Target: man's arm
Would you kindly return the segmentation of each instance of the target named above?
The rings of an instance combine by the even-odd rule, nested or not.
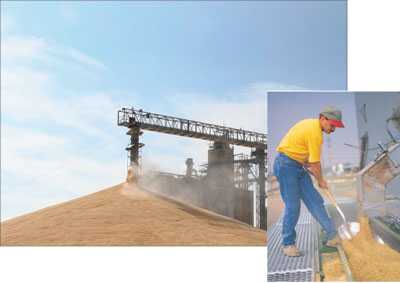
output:
[[[323,189],[328,189],[328,187],[327,183],[323,180],[322,173],[321,163],[319,162],[309,162],[310,166],[311,164],[312,172],[314,176],[317,180],[318,184],[319,187]]]

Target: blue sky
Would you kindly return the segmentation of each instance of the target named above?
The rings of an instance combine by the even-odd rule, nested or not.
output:
[[[43,1],[38,2],[1,2],[1,186],[2,192],[1,219],[3,220],[109,187],[123,181],[126,173],[126,153],[124,149],[129,142],[124,129],[116,125],[117,110],[123,107],[136,107],[148,111],[261,132],[267,132],[266,90],[285,89],[346,89],[346,1],[324,1],[186,2],[57,2]],[[206,161],[208,142],[148,132],[141,139],[147,145],[142,149],[144,166],[175,173],[183,173],[186,157],[194,157],[195,167]],[[107,143],[104,147],[74,162],[72,160]],[[25,181],[43,174],[47,175],[10,190]],[[236,147],[237,152],[248,152],[248,149]]]
[[[311,118],[318,119],[319,114],[324,107],[330,105],[335,105],[342,110],[342,121],[346,128],[337,128],[334,133],[328,135],[324,133],[324,140],[322,150],[321,161],[324,167],[328,167],[336,164],[349,162],[353,164],[359,164],[360,152],[356,149],[343,144],[350,144],[359,147],[359,139],[357,130],[355,100],[354,92],[268,92],[268,153],[270,157],[268,161],[268,168],[272,173],[272,165],[276,154],[276,150],[286,133],[297,123],[302,120]],[[330,140],[330,150],[328,147],[328,137]]]

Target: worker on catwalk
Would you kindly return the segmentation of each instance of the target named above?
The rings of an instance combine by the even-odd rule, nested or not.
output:
[[[335,106],[328,106],[323,109],[319,115],[319,119],[306,119],[299,122],[289,130],[282,140],[277,150],[277,156],[274,161],[273,170],[280,186],[280,192],[285,205],[285,209],[282,227],[283,247],[283,254],[292,257],[300,256],[301,252],[296,247],[296,233],[295,229],[300,213],[300,201],[301,199],[312,215],[320,224],[325,231],[328,239],[326,245],[334,247],[341,241],[332,219],[328,216],[323,199],[318,191],[314,187],[310,176],[308,172],[310,167],[314,176],[318,183],[319,188],[328,190],[328,186],[325,180],[323,179],[320,158],[323,141],[323,132],[330,134],[334,132],[336,128],[344,128],[342,121],[342,113],[340,109]]]

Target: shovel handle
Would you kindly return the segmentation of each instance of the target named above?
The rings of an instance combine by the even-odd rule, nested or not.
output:
[[[330,200],[331,202],[334,206],[336,209],[338,206],[338,205],[331,195],[327,189],[323,189],[323,190],[327,196]]]
[[[334,206],[338,211],[342,218],[344,222],[345,227],[347,225],[347,221],[345,217],[345,216],[340,208],[327,189],[323,189],[325,193],[328,197]]]
[[[322,189],[330,200],[331,202],[334,206],[336,209],[338,206],[338,205],[331,195],[327,189],[322,188]],[[315,177],[315,176],[312,171],[311,171],[306,167],[304,165],[305,170],[309,173]]]

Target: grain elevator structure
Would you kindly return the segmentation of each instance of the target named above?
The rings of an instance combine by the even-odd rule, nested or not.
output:
[[[128,128],[127,134],[130,138],[131,143],[126,147],[128,154],[128,167],[137,168],[139,176],[138,180],[144,187],[158,192],[172,198],[192,204],[266,230],[266,211],[265,200],[267,135],[254,132],[174,117],[134,109],[122,108],[118,113],[118,125]],[[142,148],[145,144],[140,143],[140,137],[145,130],[206,140],[210,142],[208,153],[208,160],[206,164],[202,164],[197,171],[194,167],[195,160],[191,158],[186,159],[186,174],[173,174],[166,172],[140,172],[140,161]],[[250,155],[234,154],[234,145],[249,147],[251,151]]]

